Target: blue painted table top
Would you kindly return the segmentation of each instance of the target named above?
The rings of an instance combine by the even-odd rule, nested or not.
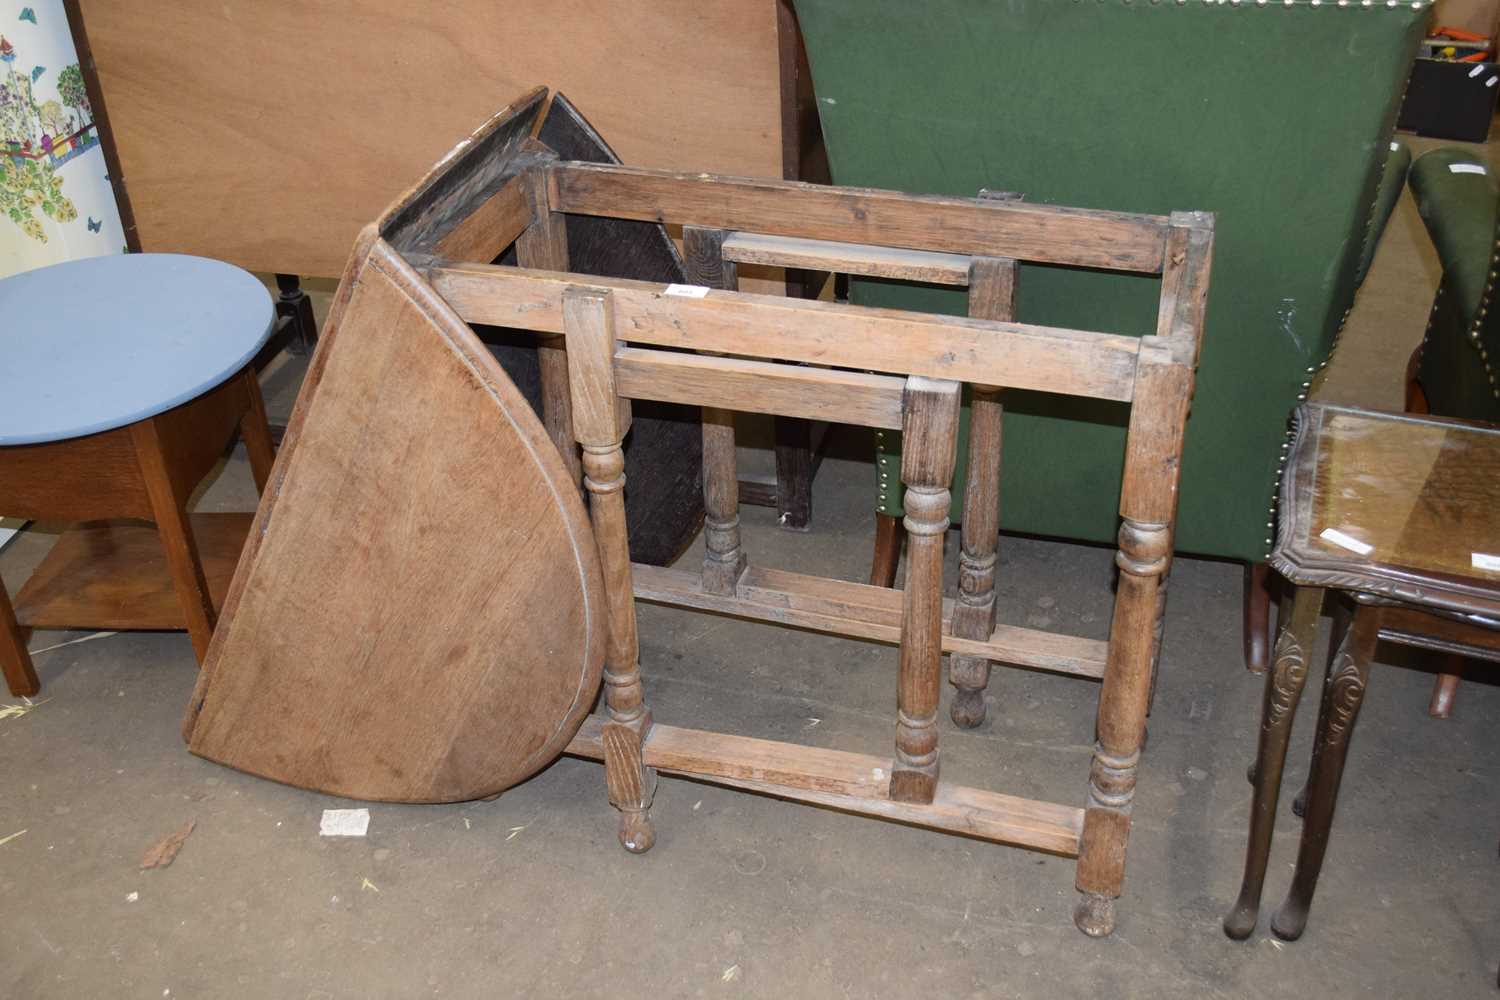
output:
[[[60,440],[120,427],[162,412],[205,393],[244,367],[267,341],[274,326],[274,309],[268,289],[248,272],[219,261],[177,254],[125,254],[70,261],[0,279],[0,447]]]

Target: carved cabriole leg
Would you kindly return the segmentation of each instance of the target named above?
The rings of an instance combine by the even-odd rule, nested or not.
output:
[[[1332,670],[1334,661],[1344,644],[1352,623],[1354,606],[1348,599],[1337,599],[1327,603],[1331,622],[1326,665],[1326,670]],[[1294,797],[1291,808],[1296,817],[1303,819],[1313,777],[1318,771],[1323,745],[1315,739],[1307,779]]]
[[[1315,637],[1324,594],[1322,588],[1298,587],[1290,599],[1291,606],[1276,645],[1273,666],[1266,674],[1257,757],[1250,773],[1254,788],[1243,882],[1238,900],[1222,925],[1227,936],[1241,941],[1254,932],[1273,834],[1287,746],[1306,677],[1310,649]]]
[[[999,530],[1001,452],[1003,407],[999,388],[976,385],[971,387],[968,477],[963,509],[959,588],[951,619],[952,634],[965,638],[987,641],[994,630],[996,612],[994,592]],[[975,257],[969,271],[969,314],[976,318],[1001,321],[1013,320],[1017,264],[1011,259]],[[986,658],[954,654],[950,656],[949,679],[956,690],[949,712],[955,724],[968,729],[980,725],[985,719],[984,693],[990,677],[991,663]]]
[[[738,484],[733,411],[704,406],[702,411],[705,514],[705,554],[702,585],[706,594],[733,595],[748,563],[740,542]],[[734,263],[723,259],[722,246],[727,233],[688,226],[683,229],[685,266],[685,276],[694,284],[733,290],[737,287],[737,270]]]
[[[619,840],[632,853],[644,853],[655,841],[648,811],[655,791],[655,772],[644,766],[641,749],[652,725],[639,672],[637,628],[624,506],[624,459],[622,443],[630,424],[629,402],[619,399],[615,390],[612,361],[616,349],[609,292],[570,287],[563,297],[563,323],[569,339],[568,358],[573,421],[579,442],[592,523],[602,565],[608,606],[609,630],[604,676],[608,720],[603,735],[607,787],[611,804],[620,811]]]
[[[1186,346],[1155,336],[1142,338],[1133,398],[1121,499],[1122,522],[1116,561],[1120,571],[1096,726],[1098,738],[1091,770],[1075,885],[1083,895],[1075,911],[1075,923],[1086,935],[1108,935],[1114,928],[1114,900],[1121,893],[1135,784],[1150,689],[1162,579],[1169,563],[1180,463],[1182,430],[1192,387],[1192,356]]]
[[[1286,940],[1296,940],[1303,933],[1323,862],[1350,738],[1366,691],[1370,663],[1378,637],[1379,608],[1360,606],[1354,610],[1353,620],[1328,668],[1318,725],[1314,763],[1309,780],[1303,830],[1292,885],[1283,904],[1272,918],[1272,932]]]
[[[569,384],[569,368],[564,336],[537,336],[543,422],[576,484],[582,473],[573,422]],[[563,272],[569,271],[569,262],[565,218],[563,214],[551,211],[547,200],[545,175],[534,171],[528,178],[534,222],[523,231],[516,242],[517,263],[520,267]]]
[[[950,487],[954,469],[961,388],[959,383],[916,376],[908,378],[904,397],[902,479],[906,486],[905,525],[908,535],[908,570],[903,596],[903,613],[899,663],[896,749],[889,794],[895,801],[930,804],[935,794],[939,772],[937,718],[941,689],[942,587],[943,537],[949,523]]]

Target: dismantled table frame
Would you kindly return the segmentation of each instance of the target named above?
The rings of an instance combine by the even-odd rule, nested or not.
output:
[[[534,331],[543,339],[544,424],[587,488],[608,593],[611,629],[605,671],[606,713],[587,720],[568,752],[605,761],[609,799],[620,812],[622,844],[636,853],[652,845],[649,811],[657,770],[1078,858],[1076,923],[1092,936],[1110,933],[1119,896],[1172,543],[1182,441],[1200,343],[1213,239],[1212,217],[1199,213],[1148,216],[559,161],[524,133],[537,92],[493,120],[443,161],[380,231],[466,322]],[[866,755],[654,724],[641,687],[634,600],[639,599],[900,645],[895,755]],[[995,623],[1001,393],[1011,387],[1131,403],[1120,506],[1119,581],[1108,643]],[[750,565],[739,541],[732,411],[776,414],[903,430],[909,563],[904,592]],[[979,698],[992,663],[1102,679],[1093,760],[1083,807],[1025,799],[940,781],[938,707],[945,650],[964,701]],[[630,398],[703,404],[706,524],[702,572],[631,565],[624,526],[621,442],[630,426]],[[1041,327],[1011,321],[1017,260],[1160,274],[1162,283],[1157,333],[1142,337]],[[735,262],[750,261],[968,285],[971,317],[947,317],[735,292]],[[567,274],[567,214],[597,215],[681,224],[690,278],[708,291]],[[961,383],[976,387],[959,598],[942,600],[942,538],[948,522]],[[485,265],[514,241],[520,268]]]

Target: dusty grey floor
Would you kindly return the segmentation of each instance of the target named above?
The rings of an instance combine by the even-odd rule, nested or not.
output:
[[[1263,929],[1288,882],[1299,828],[1286,803],[1305,774],[1314,711],[1299,715],[1260,932],[1244,944],[1227,941],[1218,926],[1238,887],[1261,681],[1239,665],[1239,567],[1183,558],[1175,564],[1161,679],[1140,779],[1126,888],[1114,937],[1091,941],[1072,928],[1072,864],[1064,860],[669,778],[656,795],[657,846],[645,857],[618,848],[599,766],[567,758],[494,802],[440,807],[372,806],[369,835],[360,841],[319,838],[320,811],[353,804],[253,779],[189,756],[177,728],[196,670],[185,634],[123,634],[37,653],[44,688],[32,711],[0,722],[0,997],[721,997],[991,997],[1492,996],[1499,949],[1496,771],[1487,741],[1500,717],[1500,688],[1466,682],[1453,719],[1436,723],[1424,714],[1431,678],[1422,660],[1383,647],[1351,755],[1329,858],[1306,937],[1286,945]],[[896,653],[892,648],[649,607],[641,611],[642,662],[658,721],[880,753],[891,743]],[[1014,793],[1082,803],[1097,686],[1087,681],[1016,671],[998,673],[991,687],[991,721],[974,733],[944,728],[944,777]],[[1424,322],[1437,271],[1408,198],[1379,260],[1327,393],[1376,405],[1399,406],[1399,371]],[[860,580],[869,559],[870,449],[857,432],[841,433],[816,482],[815,531],[802,536],[777,530],[770,510],[745,508],[745,539],[756,561]],[[1005,538],[1000,573],[1003,618],[1103,638],[1108,626],[1111,553],[1102,548]],[[249,509],[254,499],[242,453],[236,453],[201,498],[200,509]],[[16,588],[53,541],[49,526],[34,526],[0,556],[5,583]],[[137,866],[148,845],[192,819],[198,825],[172,867],[142,873]],[[273,412],[288,409],[301,368],[293,362],[269,373]],[[35,651],[78,636],[48,631],[32,637]]]

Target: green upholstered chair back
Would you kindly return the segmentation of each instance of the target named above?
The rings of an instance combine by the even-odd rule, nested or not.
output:
[[[1215,261],[1201,364],[1185,454],[1177,543],[1179,550],[1260,561],[1269,547],[1271,508],[1286,436],[1288,414],[1323,365],[1351,306],[1402,91],[1427,16],[1424,3],[1156,0],[796,0],[835,184],[974,196],[981,188],[1021,192],[1028,201],[1151,213],[1201,209],[1217,216]],[[1006,397],[1001,516],[1007,529],[1105,542],[1115,536],[1125,417],[1124,406],[1014,393]],[[1026,264],[1019,279],[1018,318],[1031,323],[1145,334],[1154,329],[1157,279]],[[856,302],[955,313],[965,310],[963,292],[859,279],[850,293]],[[899,514],[899,495],[886,491],[880,509]],[[898,466],[888,448],[879,457],[887,473]]]
[[[1439,148],[1421,156],[1411,170],[1410,183],[1421,214],[1443,265],[1443,274],[1422,346],[1418,377],[1432,414],[1500,423],[1500,303],[1494,295],[1497,269],[1500,265],[1500,188],[1490,168],[1480,156],[1461,148]]]

